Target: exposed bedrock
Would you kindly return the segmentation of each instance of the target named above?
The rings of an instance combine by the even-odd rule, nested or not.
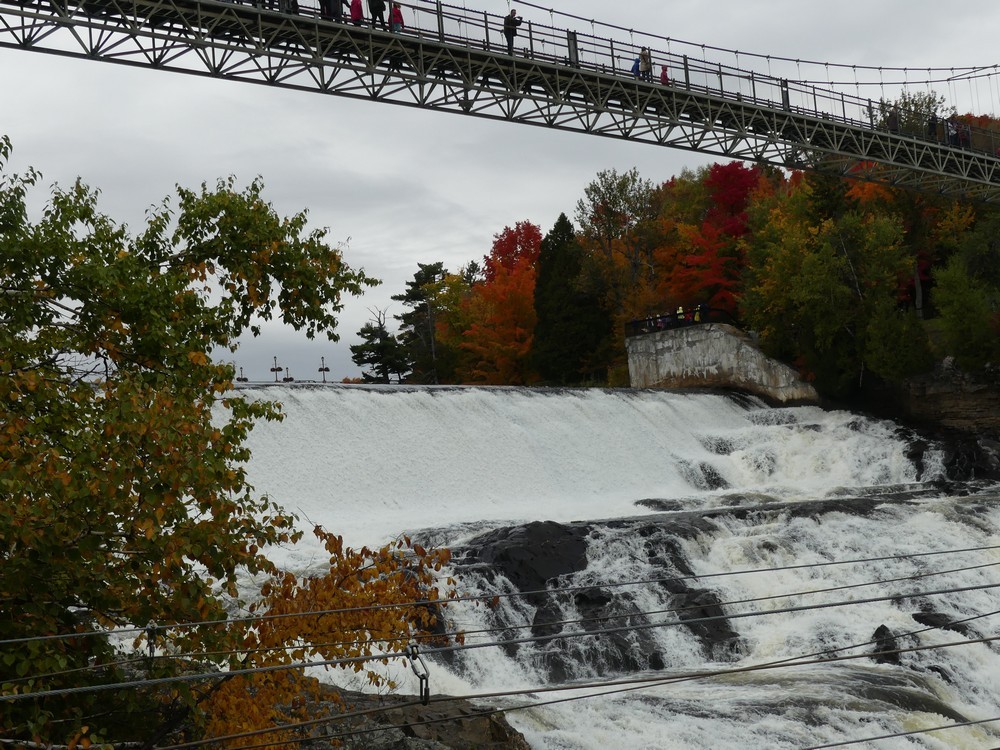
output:
[[[664,660],[652,632],[659,627],[684,627],[699,640],[706,654],[718,659],[734,655],[738,634],[731,628],[716,595],[685,580],[691,573],[676,539],[711,529],[711,524],[684,514],[676,519],[658,516],[591,523],[563,524],[548,521],[495,530],[477,537],[455,552],[456,573],[460,576],[479,575],[491,581],[501,576],[522,592],[535,613],[529,629],[516,630],[518,622],[496,622],[505,639],[531,637],[535,661],[546,669],[551,680],[564,681],[584,671],[594,674],[624,673],[664,668]],[[625,535],[640,540],[652,583],[663,590],[664,612],[648,616],[636,600],[634,588],[602,585],[604,571],[588,569],[588,550],[606,535]],[[511,653],[524,645],[508,648]]]

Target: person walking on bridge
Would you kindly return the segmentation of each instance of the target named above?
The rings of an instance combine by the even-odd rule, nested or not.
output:
[[[513,56],[514,52],[514,40],[517,35],[517,28],[522,24],[523,19],[517,15],[517,11],[513,8],[504,19],[503,28],[503,33],[506,38],[507,46],[507,54]]]
[[[380,24],[383,31],[388,29],[385,18],[386,5],[385,0],[367,0],[371,18],[372,28],[376,28],[376,23]]]
[[[652,80],[652,66],[651,53],[647,47],[642,47],[639,56],[639,77],[644,81],[648,82]]]
[[[390,24],[390,30],[394,33],[400,33],[404,28],[404,20],[402,10],[399,2],[393,2],[391,7],[389,20]]]
[[[350,11],[351,23],[357,26],[361,26],[364,19],[363,15],[362,0],[351,0],[350,7]]]

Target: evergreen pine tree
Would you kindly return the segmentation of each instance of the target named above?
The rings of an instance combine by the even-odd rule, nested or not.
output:
[[[442,261],[430,264],[418,263],[418,269],[412,280],[407,282],[405,292],[390,298],[409,307],[409,311],[394,317],[400,324],[399,341],[412,368],[408,381],[418,383],[437,383],[442,382],[439,372],[435,331],[435,310],[433,302],[435,287],[444,277],[446,273]]]
[[[611,330],[610,318],[595,295],[584,291],[580,282],[584,261],[584,252],[576,238],[574,227],[565,214],[561,214],[550,232],[543,238],[538,262],[534,301],[537,317],[533,347],[534,366],[545,381],[555,384],[569,384],[606,379],[606,370],[598,351]]]
[[[350,346],[353,362],[360,367],[370,366],[369,370],[361,372],[365,382],[388,384],[393,374],[400,383],[410,370],[410,364],[403,346],[396,337],[388,332],[385,325],[385,314],[379,310],[376,320],[368,322],[357,332],[364,343]]]

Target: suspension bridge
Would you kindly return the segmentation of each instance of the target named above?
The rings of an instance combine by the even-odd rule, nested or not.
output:
[[[413,0],[403,5],[405,26],[401,33],[350,23],[329,0],[322,11],[305,0],[0,0],[0,47],[116,63],[449,112],[647,143],[777,166],[842,175],[930,193],[986,202],[1000,202],[1000,133],[932,117],[915,121],[888,116],[884,100],[861,96],[855,65],[855,93],[847,81],[810,81],[793,73],[773,71],[771,57],[755,68],[742,64],[738,51],[732,63],[704,45],[672,45],[669,39],[652,37],[636,42],[633,35],[606,25],[589,33],[563,25],[527,21],[519,30],[513,55],[508,54],[501,16],[431,0]],[[656,69],[665,69],[665,79],[639,80],[631,71],[641,46],[649,49]],[[983,73],[969,68],[962,76],[970,79]]]

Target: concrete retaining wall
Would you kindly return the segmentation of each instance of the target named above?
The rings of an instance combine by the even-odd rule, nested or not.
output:
[[[812,386],[802,381],[793,369],[767,357],[758,350],[748,335],[731,326],[717,323],[695,325],[629,337],[626,341],[631,386],[637,388],[725,388],[741,390],[780,403],[818,402],[818,397]]]

